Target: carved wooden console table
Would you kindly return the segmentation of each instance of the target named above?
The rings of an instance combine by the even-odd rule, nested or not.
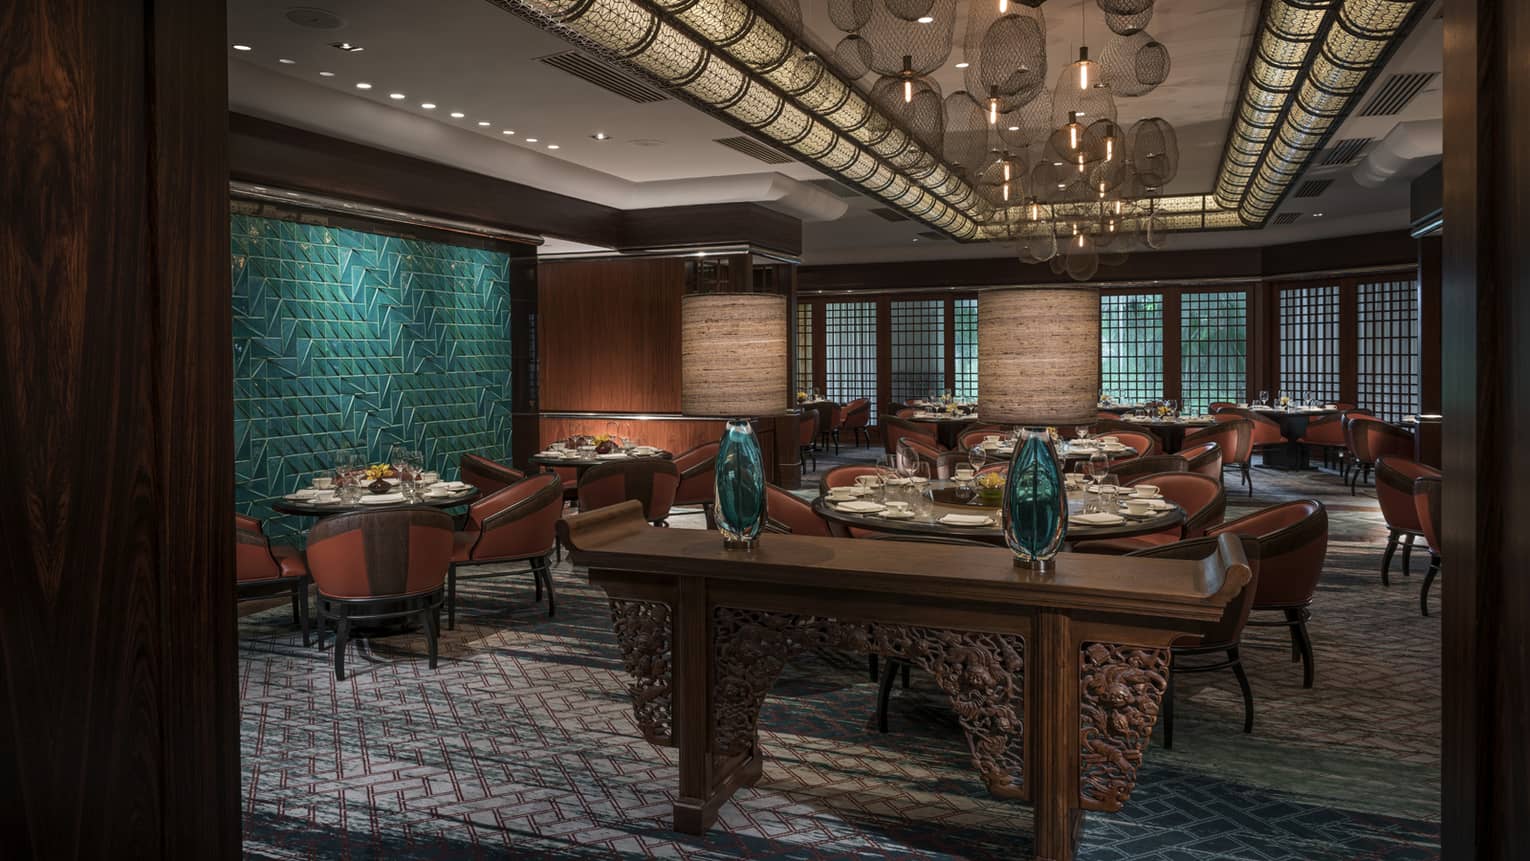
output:
[[[1072,860],[1084,811],[1117,811],[1130,795],[1166,688],[1170,642],[1214,622],[1251,577],[1240,542],[1224,536],[1215,554],[1201,562],[1061,554],[1053,571],[1040,575],[1015,566],[1007,549],[766,534],[755,551],[727,551],[716,532],[650,528],[635,501],[567,518],[559,528],[575,559],[608,594],[639,726],[649,742],[679,747],[679,789],[673,827],[697,835],[712,825],[720,805],[739,787],[758,780],[763,762],[756,729],[761,704],[788,659],[807,649],[830,647],[900,657],[929,672],[951,703],[967,737],[974,766],[991,793],[1033,805],[1036,859]]]

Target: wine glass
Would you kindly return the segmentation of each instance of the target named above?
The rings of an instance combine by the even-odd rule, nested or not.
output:
[[[1257,402],[1262,405],[1268,405],[1270,395],[1268,390],[1261,390],[1258,395]]]
[[[1170,398],[1171,399],[1165,399],[1164,403],[1169,411],[1169,417],[1177,416],[1179,404],[1178,400]]]
[[[1091,455],[1086,465],[1086,473],[1094,484],[1098,485],[1101,479],[1110,473],[1110,459],[1103,449],[1097,449]]]
[[[920,460],[912,448],[900,441],[897,447],[897,459],[896,470],[900,478],[909,479],[914,475]]]

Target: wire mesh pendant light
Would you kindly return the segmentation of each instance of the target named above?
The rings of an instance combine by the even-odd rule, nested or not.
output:
[[[853,32],[859,30],[870,18],[875,0],[828,0],[828,14],[835,27],[846,32]]]
[[[1138,97],[1150,92],[1167,79],[1171,65],[1168,49],[1145,31],[1138,31],[1132,35],[1114,37],[1107,45],[1100,57],[1101,74],[1115,96]]]

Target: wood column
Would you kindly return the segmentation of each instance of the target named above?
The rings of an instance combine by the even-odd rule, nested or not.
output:
[[[0,8],[0,198],[0,285],[7,307],[0,319],[0,450],[11,454],[0,512],[5,600],[0,602],[0,783],[6,787],[6,855],[21,858],[234,858],[239,853],[239,750],[234,623],[231,297],[229,244],[225,4],[186,0],[14,0]]]
[[[1530,533],[1522,525],[1530,503],[1530,464],[1518,444],[1530,421],[1530,359],[1523,346],[1523,333],[1530,330],[1530,262],[1523,235],[1523,201],[1530,196],[1530,166],[1522,157],[1521,132],[1530,126],[1530,67],[1524,63],[1524,46],[1530,43],[1530,5],[1519,0],[1445,0],[1444,186],[1442,410],[1444,414],[1443,595],[1443,858],[1492,860],[1530,858],[1530,833],[1522,819],[1530,804],[1530,739],[1522,729],[1530,703],[1530,651],[1524,643],[1530,624]]]
[[[1163,292],[1162,333],[1163,389],[1162,397],[1166,399],[1182,400],[1182,338],[1181,315],[1181,291],[1177,288],[1170,288]]]

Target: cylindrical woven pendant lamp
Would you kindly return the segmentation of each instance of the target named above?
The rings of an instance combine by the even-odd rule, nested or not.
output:
[[[782,412],[788,405],[787,349],[787,297],[773,294],[706,293],[686,295],[682,299],[682,412],[694,416],[744,417]]]
[[[1100,293],[1098,287],[1071,288],[1011,288],[982,291],[979,295],[978,324],[979,417],[986,422],[1032,426],[1089,424],[1095,420],[1100,370]]]

